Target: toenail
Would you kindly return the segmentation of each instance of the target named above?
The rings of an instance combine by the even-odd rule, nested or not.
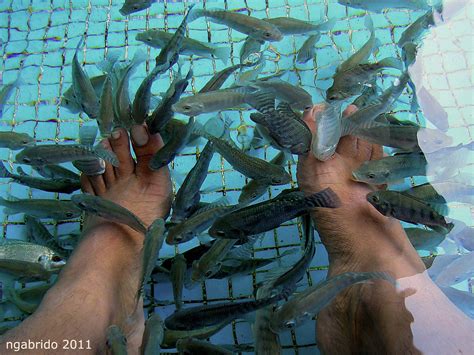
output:
[[[121,135],[121,134],[120,130],[114,130],[111,135],[112,135],[112,138],[115,139],[119,139]]]
[[[148,143],[149,138],[145,127],[141,125],[136,125],[132,127],[131,132],[131,136],[134,142],[137,146],[143,146]]]

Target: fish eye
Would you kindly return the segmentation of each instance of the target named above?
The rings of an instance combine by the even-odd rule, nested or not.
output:
[[[184,105],[186,106],[183,106],[183,109],[187,111],[191,110],[192,108],[192,107],[188,105]]]
[[[219,231],[215,231],[215,234],[218,236],[223,237],[227,234],[223,231],[221,230],[217,230]]]
[[[58,262],[62,261],[62,258],[60,256],[56,255],[54,255],[51,260],[54,262]]]
[[[380,201],[378,197],[375,195],[371,196],[370,199],[374,202],[379,202]]]
[[[31,159],[26,157],[24,157],[23,156],[22,161],[27,164],[31,163]]]
[[[272,35],[270,32],[269,32],[264,32],[263,36],[264,34],[264,37],[268,38],[273,36]]]
[[[209,277],[213,275],[213,271],[211,270],[209,270],[205,272],[205,277]]]
[[[369,179],[374,179],[376,177],[374,173],[370,173],[367,175]]]
[[[153,40],[151,39],[153,38],[149,37],[146,39],[150,42]]]
[[[67,218],[71,218],[75,215],[71,212],[66,212],[65,215]]]

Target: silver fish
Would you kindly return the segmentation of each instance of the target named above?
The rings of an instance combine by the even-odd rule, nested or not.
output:
[[[3,212],[8,215],[13,214],[24,213],[37,218],[50,218],[58,220],[62,220],[75,218],[81,216],[81,210],[76,207],[71,201],[66,201],[43,199],[18,199],[10,196],[10,201],[0,197],[0,205],[1,205],[6,207]]]
[[[116,325],[112,325],[107,328],[106,335],[107,340],[106,341],[106,345],[110,352],[114,355],[128,355],[127,348],[127,340],[121,329]]]
[[[330,30],[334,25],[337,19],[332,19],[328,21],[318,23],[305,21],[294,18],[288,17],[279,17],[275,18],[271,18],[264,20],[272,24],[284,35],[309,35],[320,34],[320,32]]]
[[[59,246],[55,238],[42,223],[33,217],[26,215],[25,218],[25,224],[26,226],[28,239],[31,240],[37,244],[46,246],[50,248],[57,254],[61,256],[65,254],[64,250]]]
[[[0,148],[7,148],[13,150],[17,150],[22,149],[26,147],[33,146],[35,143],[35,139],[31,137],[26,133],[21,133],[6,131],[0,131]]]
[[[114,126],[114,117],[113,100],[113,96],[112,83],[109,77],[107,77],[104,82],[102,90],[100,97],[100,103],[99,114],[97,120],[100,132],[102,137],[109,137]]]
[[[126,225],[138,232],[145,234],[147,229],[143,221],[142,221],[135,215],[127,209],[111,201],[98,196],[96,196],[85,194],[77,194],[72,196],[71,201],[80,209],[84,211],[111,221]]]
[[[220,262],[232,248],[237,241],[237,239],[221,239],[214,242],[210,249],[198,260],[194,261],[192,266],[191,279],[192,282],[198,282],[205,279],[205,278],[209,278],[219,271],[220,266]]]
[[[61,179],[80,180],[80,176],[76,173],[70,170],[59,165],[37,165],[31,167],[36,171],[42,176],[46,178],[53,179]]]
[[[277,355],[281,354],[282,349],[279,336],[278,334],[273,332],[270,328],[270,321],[274,313],[272,306],[267,306],[256,311],[255,320],[253,327],[253,331],[255,342],[255,355]],[[266,298],[270,296],[270,292],[265,288],[260,287],[257,291],[256,298],[257,300]]]
[[[39,305],[39,303],[35,302],[30,302],[23,300],[19,294],[18,294],[14,288],[8,287],[7,287],[4,292],[7,300],[12,303],[20,310],[25,313],[30,314],[31,314],[36,310]]]
[[[340,102],[328,103],[316,123],[316,132],[313,138],[311,149],[313,154],[318,160],[325,161],[331,158],[334,154],[342,134],[341,109],[342,104]]]
[[[76,113],[83,112],[81,105],[77,100],[74,94],[74,85],[72,85],[64,91],[60,103],[61,106],[68,109],[72,113]],[[97,96],[100,97],[102,92],[103,86],[107,75],[101,74],[102,75],[95,76],[90,78],[91,83],[94,90]]]
[[[170,278],[172,283],[173,289],[173,294],[176,307],[177,311],[182,308],[182,290],[183,290],[185,274],[187,269],[187,265],[185,257],[181,254],[177,254],[173,259],[173,262],[170,271]]]
[[[262,45],[264,45],[265,41],[262,41],[258,39],[248,36],[245,40],[240,50],[240,54],[239,55],[240,59],[240,63],[244,63],[248,58],[250,56],[253,54],[260,53]]]
[[[383,11],[384,9],[391,8],[407,9],[416,10],[420,10],[429,9],[430,7],[426,0],[338,0],[338,3],[347,6],[366,10],[378,13]]]
[[[153,313],[146,321],[145,326],[141,348],[141,353],[144,355],[151,355],[160,354],[161,350],[161,344],[164,338],[164,324],[162,319],[157,313]]]
[[[318,33],[318,34],[308,37],[301,47],[298,51],[296,61],[298,63],[303,64],[314,58],[315,54],[315,44],[320,40],[321,36],[322,35]]]
[[[136,92],[135,95],[132,106],[132,115],[133,119],[136,124],[140,124],[144,123],[148,116],[149,110],[150,108],[151,90],[152,85],[160,73],[164,72],[161,67],[155,67],[143,80]]]
[[[203,93],[217,90],[221,88],[221,87],[230,75],[237,70],[240,70],[246,67],[251,67],[257,64],[257,62],[251,62],[247,63],[243,63],[231,66],[220,71],[213,76],[204,86],[198,93]]]
[[[119,12],[124,16],[130,15],[130,14],[144,10],[152,6],[153,0],[125,0],[124,5],[120,8]]]

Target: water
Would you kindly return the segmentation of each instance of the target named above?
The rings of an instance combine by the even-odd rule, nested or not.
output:
[[[181,22],[184,6],[191,1],[160,1],[147,10],[136,13],[126,18],[118,12],[123,2],[114,0],[90,1],[33,1],[0,1],[0,62],[3,83],[13,82],[20,72],[24,84],[11,95],[4,110],[0,130],[30,133],[38,142],[69,142],[77,140],[79,126],[96,124],[84,114],[73,114],[60,105],[60,96],[71,85],[71,60],[80,37],[84,34],[85,45],[79,56],[89,77],[102,73],[95,67],[110,50],[121,51],[121,60],[130,59],[140,47],[149,53],[147,62],[138,68],[130,83],[130,93],[134,92],[152,65],[158,50],[146,47],[135,39],[135,35],[145,29],[156,28],[174,31]],[[325,91],[331,84],[334,71],[338,64],[365,43],[370,34],[364,25],[365,12],[325,1],[295,0],[207,1],[209,8],[226,8],[261,18],[287,16],[318,22],[321,11],[325,19],[334,18],[338,20],[331,35],[324,35],[316,45],[316,58],[303,65],[295,64],[296,54],[306,37],[287,36],[283,41],[270,43],[265,53],[268,59],[261,75],[268,75],[281,70],[292,70],[288,80],[310,92],[315,103],[321,102]],[[453,22],[447,31],[439,31],[435,37],[425,41],[422,69],[417,71],[425,87],[442,105],[448,114],[454,144],[471,142],[473,133],[472,64],[472,44],[467,40],[473,21],[461,11],[460,19]],[[214,73],[232,64],[237,64],[240,50],[246,35],[200,18],[189,26],[188,36],[201,41],[231,46],[231,57],[227,65],[218,60],[181,56],[184,73],[191,66],[195,75],[186,93],[198,91]],[[254,275],[230,280],[212,280],[184,294],[184,303],[197,304],[206,301],[252,297],[255,284],[264,278],[264,267]],[[381,14],[372,14],[377,36],[381,43],[373,60],[401,54],[395,43],[405,28],[424,12],[391,10]],[[203,201],[212,202],[225,194],[232,202],[236,202],[246,179],[216,154],[212,161],[209,174],[204,184]],[[266,234],[255,247],[255,257],[269,257],[300,245],[301,227],[294,221]],[[285,354],[317,354],[313,326],[308,326],[281,333],[280,337]],[[210,339],[215,343],[245,343],[253,341],[250,323],[238,320]],[[21,198],[65,198],[69,196],[31,189],[2,179],[0,183],[1,196],[8,194]],[[316,256],[300,286],[311,285],[326,278],[328,259],[323,247],[318,243]],[[413,94],[408,87],[393,110],[399,119],[409,119],[431,127],[420,110],[409,112]],[[186,148],[171,166],[175,182],[180,181],[193,164],[201,146]],[[23,215],[2,215],[0,229],[4,237],[22,239],[25,234]],[[236,139],[243,126],[248,126],[247,132],[251,135],[253,124],[245,110],[233,110],[223,114],[232,120],[232,137]],[[77,221],[48,223],[48,228],[56,235],[78,230],[81,223]],[[151,295],[160,300],[172,300],[171,284],[166,283],[151,291]],[[456,205],[453,210],[458,218],[472,226],[472,209],[465,205]],[[165,245],[160,256],[167,257],[188,249],[199,242],[194,241],[174,248]],[[164,75],[154,84],[152,92],[156,95],[165,91],[171,80],[171,75]],[[398,75],[397,71],[386,69],[378,83],[387,88]],[[0,159],[12,163],[15,152],[0,148]],[[278,152],[267,147],[256,154],[269,160]],[[174,312],[174,305],[155,308],[164,317]],[[274,196],[289,186],[271,187],[265,199]],[[286,167],[296,181],[296,165],[291,162]],[[404,185],[423,183],[426,179],[407,179]],[[13,308],[6,315],[13,320],[20,316]],[[467,171],[472,167],[472,157],[466,157]],[[202,122],[216,115],[198,116]],[[236,78],[230,77],[227,86]]]

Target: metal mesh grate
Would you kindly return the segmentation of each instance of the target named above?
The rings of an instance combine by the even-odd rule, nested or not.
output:
[[[60,98],[71,82],[71,61],[79,38],[84,35],[84,47],[79,57],[89,75],[93,76],[102,73],[95,67],[109,50],[119,50],[122,54],[121,59],[129,59],[138,48],[146,49],[149,55],[147,61],[132,77],[129,91],[133,93],[150,69],[150,62],[158,52],[135,40],[136,33],[152,28],[174,31],[182,20],[183,10],[192,2],[162,1],[153,4],[151,8],[125,18],[118,11],[123,1],[110,0],[92,1],[48,1],[44,0],[18,1],[0,1],[0,37],[3,41],[0,51],[0,60],[4,84],[13,81],[20,72],[24,84],[11,95],[0,123],[1,129],[28,133],[41,142],[65,142],[77,140],[79,127],[84,124],[92,124],[85,114],[73,114],[60,105]],[[285,16],[318,21],[321,13],[326,19],[335,17],[339,19],[331,35],[323,37],[317,44],[316,58],[304,65],[296,64],[296,54],[306,37],[286,37],[283,41],[270,44],[266,52],[268,59],[262,75],[281,70],[292,70],[291,80],[311,93],[315,102],[321,102],[323,92],[329,87],[335,67],[366,41],[368,32],[364,25],[364,11],[346,8],[330,1],[290,0],[202,1],[204,8],[216,7],[239,11],[259,18]],[[256,284],[261,281],[266,271],[264,267],[251,276],[227,280],[208,280],[200,287],[184,292],[184,303],[197,303],[253,297]],[[212,159],[209,175],[204,185],[204,201],[212,201],[225,194],[235,203],[246,180],[218,155]],[[376,59],[392,56],[400,56],[396,43],[403,29],[421,14],[402,10],[394,10],[383,14],[372,14],[378,37],[381,43]],[[190,23],[188,35],[195,39],[231,47],[230,64],[237,64],[240,47],[246,36],[224,26],[201,20]],[[264,257],[281,254],[284,250],[300,246],[301,227],[292,221],[267,234],[255,247],[255,256]],[[314,327],[310,326],[281,333],[281,342],[285,353],[314,354],[316,350]],[[227,66],[220,61],[193,57],[182,57],[185,61],[184,68],[191,67],[195,73],[187,93],[197,92],[214,73]],[[249,323],[237,320],[210,339],[218,343],[252,343],[252,335]],[[319,243],[316,255],[302,283],[311,285],[325,278],[328,261],[323,247]],[[34,190],[0,180],[0,190],[18,197],[67,199],[68,196]],[[170,284],[160,284],[151,289],[151,297],[158,299],[147,308],[154,308],[164,316],[174,312],[174,306],[161,306],[162,300],[173,300]],[[193,166],[200,148],[186,148],[171,166],[175,177],[182,175]],[[22,215],[1,216],[3,237],[23,238],[24,232]],[[244,125],[253,130],[246,110],[236,110],[224,113],[232,119],[232,135],[235,139],[237,127]],[[56,236],[79,228],[80,220],[48,223]],[[423,122],[422,114],[410,115],[408,104],[400,103],[395,110],[401,118],[411,118]],[[165,91],[172,78],[171,73],[157,81],[153,87],[154,94]],[[166,257],[194,246],[195,242],[175,247],[165,247],[160,255]],[[464,117],[456,127],[469,131],[468,140],[471,141],[472,117]],[[258,156],[269,159],[277,153],[271,148],[257,152]],[[6,149],[1,149],[0,156],[2,160],[12,162],[14,155]],[[287,167],[293,178],[291,185],[295,187],[296,175],[295,163],[289,162]],[[393,77],[388,70],[381,79],[385,86],[391,83]],[[283,187],[271,187],[267,197],[275,196]],[[408,103],[411,93],[408,89],[401,100]],[[449,68],[439,67],[441,77],[450,72]],[[197,119],[204,121],[213,115],[205,115]],[[458,108],[459,102],[454,102],[453,107]]]

